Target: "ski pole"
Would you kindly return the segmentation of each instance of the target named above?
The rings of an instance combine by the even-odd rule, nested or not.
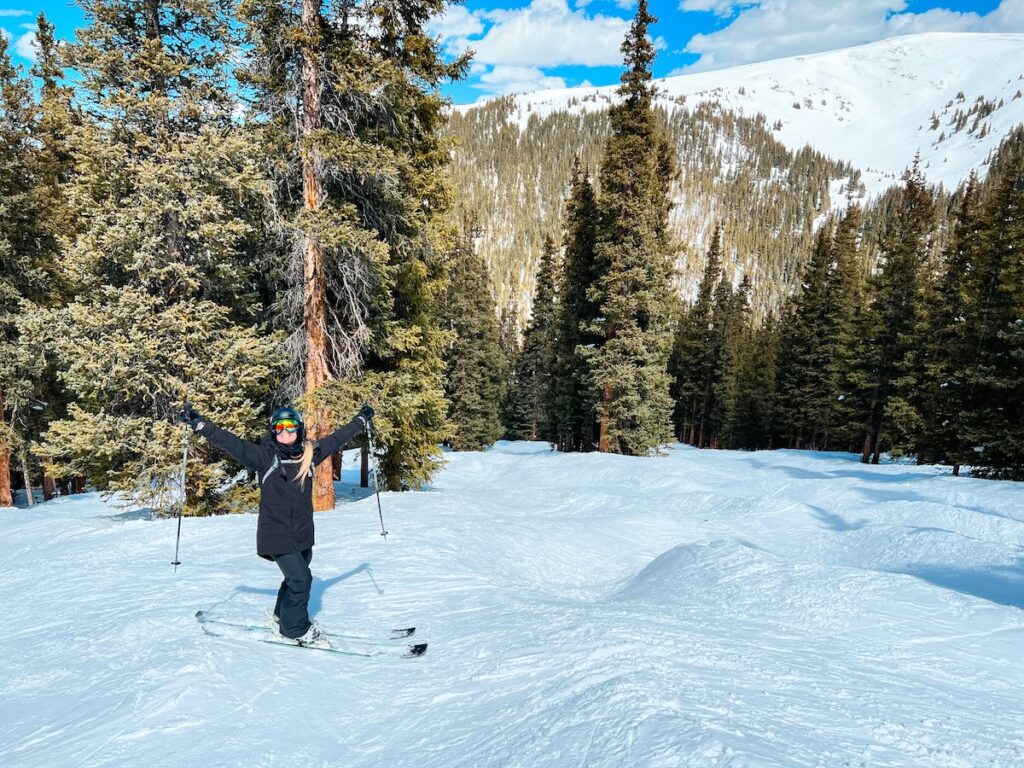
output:
[[[379,466],[379,461],[374,452],[372,437],[372,419],[366,422],[368,447],[370,454],[374,456],[374,483],[378,509],[382,530],[381,534],[386,542],[388,533],[384,525],[380,501],[378,474]]]
[[[179,558],[179,552],[181,528],[181,523],[186,500],[186,475],[188,444],[188,437],[189,425],[186,421],[184,428],[183,453],[181,480],[182,497],[178,512],[177,537],[176,542],[175,555],[172,564],[176,573],[177,566],[181,564]]]

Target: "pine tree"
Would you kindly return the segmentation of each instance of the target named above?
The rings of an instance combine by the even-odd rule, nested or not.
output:
[[[837,339],[834,315],[835,306],[832,288],[833,261],[831,225],[825,224],[819,230],[810,260],[805,267],[802,278],[802,289],[794,300],[793,308],[783,329],[783,346],[786,350],[784,367],[780,372],[780,396],[784,404],[781,416],[786,421],[781,427],[789,445],[814,449],[824,448],[827,444],[833,403],[837,396],[832,367]]]
[[[597,202],[591,182],[576,160],[566,210],[563,235],[564,251],[557,305],[555,311],[555,342],[551,408],[556,446],[561,451],[588,451],[594,448],[596,429],[596,415],[593,388],[589,379],[589,359],[603,338],[594,332],[599,310],[592,297],[591,287],[596,280],[595,252],[598,218]]]
[[[962,372],[970,394],[963,418],[963,436],[974,452],[975,473],[981,476],[1024,480],[1024,129],[1018,127],[1004,139],[991,165],[985,198],[981,206],[977,243],[976,267],[969,282],[970,297],[966,336],[974,355]]]
[[[34,148],[31,139],[35,124],[30,83],[12,63],[6,50],[0,50],[0,154],[5,159],[0,165],[0,358],[5,362],[0,368],[0,507],[13,504],[10,480],[12,454],[23,447],[24,434],[19,423],[33,393],[32,361],[18,327],[19,317],[31,307],[31,301],[38,298],[44,289],[46,273],[38,258],[38,250],[44,237],[37,201],[33,195],[36,171]]]
[[[448,418],[452,425],[448,445],[457,450],[480,450],[494,443],[503,432],[497,415],[502,386],[503,364],[499,328],[486,267],[473,248],[472,227],[468,225],[463,232],[451,262],[450,279],[441,317],[443,326],[452,336],[446,355],[445,393],[449,404]]]
[[[514,377],[516,388],[510,395],[514,400],[514,414],[510,432],[515,439],[554,441],[551,401],[555,323],[556,289],[559,270],[557,247],[549,235],[544,242],[536,283],[537,289],[530,320],[524,333],[522,349],[516,362]]]
[[[644,456],[670,438],[672,409],[667,364],[671,348],[671,279],[673,264],[668,235],[669,191],[675,172],[675,156],[652,108],[651,66],[656,52],[647,37],[648,26],[657,20],[649,13],[646,0],[641,0],[622,48],[627,66],[618,92],[622,101],[610,110],[611,132],[600,168],[601,208],[596,254],[601,274],[597,284],[605,341],[593,358],[592,375],[599,402],[599,446],[602,451]]]
[[[748,276],[744,276],[736,290],[723,297],[724,304],[721,320],[721,349],[714,388],[714,408],[711,418],[715,446],[727,448],[735,446],[740,429],[740,377],[744,367],[745,344],[751,326],[750,313],[751,282]],[[725,279],[721,282],[730,285]]]
[[[288,391],[302,394],[314,435],[349,417],[364,398],[375,403],[382,483],[392,490],[421,487],[441,464],[437,446],[445,436],[447,407],[443,390],[444,335],[438,321],[447,268],[443,255],[451,251],[456,233],[444,223],[452,198],[444,174],[449,147],[439,136],[445,103],[437,90],[443,81],[461,76],[468,64],[466,56],[446,64],[425,25],[448,5],[444,0],[375,0],[365,3],[330,4],[317,0],[285,5],[267,0],[243,0],[240,9],[249,44],[248,63],[242,79],[254,90],[253,109],[262,124],[262,141],[274,182],[273,210],[282,240],[276,257],[287,264],[283,322],[291,331],[296,375]],[[315,478],[314,507],[321,509],[334,505],[329,472]]]
[[[70,138],[74,164],[67,190],[80,225],[65,249],[64,265],[78,293],[69,306],[33,317],[34,336],[44,342],[60,363],[62,381],[75,399],[66,416],[51,424],[38,451],[61,471],[86,476],[100,489],[125,492],[132,502],[165,511],[177,503],[180,492],[181,429],[169,418],[184,397],[191,397],[198,409],[231,429],[245,432],[258,424],[266,383],[275,373],[275,343],[253,325],[259,308],[251,288],[256,272],[241,256],[255,230],[249,218],[260,182],[245,135],[236,129],[227,68],[232,51],[230,7],[220,0],[199,0],[185,8],[151,0],[143,5],[117,0],[92,0],[84,6],[88,23],[67,53],[78,74],[85,118]],[[252,500],[243,486],[220,491],[231,471],[227,461],[200,442],[188,470],[187,512],[222,511]]]
[[[863,216],[861,209],[851,203],[839,222],[833,244],[834,272],[831,280],[832,286],[833,319],[832,334],[835,340],[835,349],[830,365],[830,377],[836,387],[836,395],[832,405],[832,414],[829,419],[831,433],[830,446],[844,450],[859,450],[867,415],[867,404],[862,396],[867,388],[865,383],[855,381],[857,359],[865,357],[861,350],[868,337],[864,334],[866,310],[866,277],[859,239]]]
[[[695,446],[704,447],[705,421],[710,410],[708,395],[714,369],[714,359],[711,335],[713,327],[713,295],[720,275],[723,249],[721,224],[715,228],[707,254],[703,276],[699,285],[695,303],[679,315],[671,360],[671,368],[674,377],[673,394],[676,404],[676,422],[680,440]]]
[[[65,307],[73,291],[67,272],[60,267],[64,244],[71,242],[82,224],[68,198],[68,189],[74,163],[70,142],[72,132],[81,126],[80,116],[72,103],[72,88],[64,83],[62,58],[52,25],[41,12],[37,19],[36,44],[37,56],[31,72],[39,83],[35,122],[32,135],[35,148],[32,199],[39,213],[37,220],[39,235],[36,247],[36,260],[45,275],[42,282],[45,287],[35,299],[34,306],[23,308],[20,323],[31,322],[34,308],[53,309]],[[37,436],[45,432],[51,422],[67,415],[69,396],[59,382],[53,353],[28,334],[22,334],[27,355],[36,363],[24,373],[31,379],[35,394],[31,409],[22,411],[24,430],[22,461],[26,477],[30,475],[30,454],[38,453]],[[55,479],[46,473],[45,456],[41,475],[44,497],[48,499],[55,493]]]
[[[517,377],[517,362],[522,351],[519,337],[517,321],[517,310],[512,303],[503,306],[499,319],[500,334],[499,344],[502,355],[502,381],[499,405],[499,420],[501,424],[503,437],[510,439],[518,439],[518,427],[524,420],[520,413],[520,401],[517,397],[520,387]]]
[[[748,450],[758,450],[771,447],[771,442],[776,396],[776,370],[779,338],[777,323],[770,315],[760,329],[744,328],[741,336],[735,387],[735,404],[726,430],[729,438],[724,447]]]
[[[886,234],[881,250],[881,268],[873,281],[865,360],[861,363],[867,372],[870,390],[862,461],[878,463],[883,440],[888,436],[894,447],[901,448],[920,422],[907,395],[915,390],[914,369],[916,365],[915,330],[922,311],[922,283],[924,267],[930,256],[935,218],[934,199],[922,176],[918,158],[907,173],[891,230]]]
[[[922,397],[922,451],[919,457],[922,461],[950,463],[958,476],[960,465],[971,462],[972,456],[964,440],[964,415],[970,395],[963,373],[973,361],[972,349],[966,333],[972,298],[969,287],[976,280],[979,219],[979,183],[973,172],[962,192],[950,240],[943,252],[942,271],[933,300],[929,305],[926,332],[920,340],[926,358]]]

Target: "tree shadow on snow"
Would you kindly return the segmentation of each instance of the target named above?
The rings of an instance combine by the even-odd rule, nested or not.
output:
[[[862,528],[870,522],[867,518],[863,518],[854,522],[849,522],[840,515],[828,511],[820,507],[808,505],[812,514],[825,524],[829,528],[837,532],[845,532],[858,530]]]
[[[863,487],[856,489],[865,500],[874,503],[904,502],[918,504],[935,505],[1003,519],[1017,521],[1017,518],[1002,513],[996,509],[979,506],[966,505],[942,496],[927,496],[911,490],[903,489],[896,491],[889,491],[882,489],[874,489],[867,487]]]
[[[932,471],[907,471],[896,474],[882,473],[873,470],[870,465],[863,465],[865,469],[855,470],[837,470],[828,474],[833,478],[850,478],[879,483],[902,483],[930,479],[943,476]]]
[[[943,565],[917,565],[893,571],[913,576],[940,587],[976,597],[995,603],[1024,610],[1024,558],[1019,558],[1014,565],[967,568]]]
[[[772,471],[779,471],[794,479],[817,480],[829,480],[843,478],[851,478],[876,483],[901,483],[938,477],[934,471],[907,471],[896,474],[881,472],[871,465],[856,465],[862,468],[839,468],[829,471],[822,471],[764,461],[759,459],[751,459],[750,464],[756,468]],[[822,459],[808,451],[808,457],[820,460],[829,460],[834,464],[836,459]],[[890,464],[882,466],[893,466]]]

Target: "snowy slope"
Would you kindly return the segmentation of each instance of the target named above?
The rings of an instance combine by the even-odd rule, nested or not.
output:
[[[838,160],[845,160],[862,170],[869,195],[878,194],[897,180],[919,150],[929,180],[953,188],[974,169],[981,169],[988,155],[1010,128],[1024,122],[1024,98],[1014,98],[1024,87],[1024,34],[928,33],[889,39],[857,47],[657,80],[661,104],[672,109],[684,96],[690,109],[702,101],[719,101],[723,106],[751,117],[762,112],[771,124],[783,121],[777,137],[793,150],[808,144]],[[604,110],[615,96],[615,87],[590,87],[537,92],[516,96],[518,118],[523,126],[532,114],[542,115],[557,110]],[[983,139],[967,128],[955,134],[950,124],[958,108],[967,113],[979,96],[1004,105],[988,117],[990,132]],[[939,116],[941,126],[932,131],[931,114]]]
[[[277,569],[254,556],[254,516],[184,520],[179,573],[170,568],[176,524],[110,509],[92,495],[66,498],[30,510],[0,509],[0,538],[5,544],[0,588],[7,630],[0,637],[0,766],[300,766],[481,768],[487,766],[901,766],[1024,767],[1024,485],[953,478],[938,468],[897,465],[864,468],[853,456],[786,451],[749,454],[678,449],[661,460],[549,453],[542,444],[504,443],[485,453],[457,454],[427,492],[383,495],[389,542],[380,539],[375,501],[341,485],[337,510],[319,516],[312,609],[327,628],[416,624],[431,647],[423,659],[377,661],[204,636],[191,615],[200,607],[230,618],[258,618],[274,598]],[[355,480],[350,456],[344,478]]]

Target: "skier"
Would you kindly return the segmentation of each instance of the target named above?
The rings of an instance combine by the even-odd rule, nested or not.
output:
[[[312,491],[313,468],[329,458],[365,429],[374,414],[373,408],[365,403],[351,422],[318,441],[306,441],[302,415],[292,407],[279,408],[271,416],[269,434],[258,444],[243,439],[219,427],[200,415],[186,401],[178,414],[179,421],[187,423],[214,446],[228,453],[240,464],[257,473],[261,488],[257,529],[257,555],[277,563],[283,575],[274,611],[274,620],[281,635],[305,646],[327,641],[321,629],[310,620],[307,609],[312,582],[310,567],[314,537]]]

